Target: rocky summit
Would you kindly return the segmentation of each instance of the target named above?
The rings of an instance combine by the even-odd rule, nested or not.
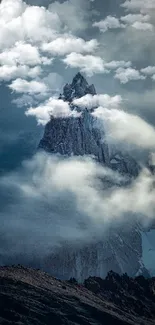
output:
[[[93,277],[85,280],[83,285],[77,283],[75,279],[71,279],[68,281],[61,281],[39,270],[34,270],[29,268],[25,268],[21,266],[13,267],[0,267],[0,324],[5,325],[26,325],[74,325],[129,325],[151,325],[155,324],[155,278],[149,279],[145,279],[142,275],[134,279],[130,278],[125,274],[121,276],[111,271],[104,280],[100,278]]]
[[[145,265],[144,256],[144,250],[146,257],[148,249],[152,248],[149,237],[149,232],[147,235],[146,247],[143,247],[143,232],[140,226],[136,223],[129,222],[129,217],[125,225],[121,225],[116,229],[112,227],[105,233],[91,243],[84,246],[77,244],[76,246],[71,243],[63,243],[62,247],[58,248],[57,253],[48,257],[46,264],[47,270],[62,279],[68,279],[68,277],[74,277],[81,281],[90,276],[94,276],[105,277],[108,271],[113,270],[120,274],[127,272],[130,276],[134,276],[138,274],[142,274],[149,275],[149,271]],[[51,118],[45,127],[44,135],[39,144],[39,148],[53,154],[60,154],[66,156],[79,156],[90,155],[100,164],[115,170],[131,179],[135,178],[138,174],[140,169],[135,159],[128,154],[123,154],[119,151],[111,151],[106,138],[106,131],[97,127],[96,119],[86,107],[82,112],[81,116],[77,117],[61,118]],[[73,79],[72,83],[64,85],[63,92],[59,97],[65,101],[68,101],[72,108],[74,108],[72,103],[75,98],[79,98],[87,94],[95,95],[96,91],[94,85],[89,85],[85,78],[79,72]]]

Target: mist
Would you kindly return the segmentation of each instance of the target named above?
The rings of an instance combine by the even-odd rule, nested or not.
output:
[[[82,245],[87,244],[99,239],[108,233],[108,229],[137,221],[144,227],[148,225],[153,220],[155,208],[154,195],[155,197],[155,190],[153,186],[155,179],[147,169],[143,169],[141,173],[137,179],[129,182],[129,179],[97,163],[90,157],[75,157],[65,158],[58,155],[51,155],[41,152],[39,152],[30,159],[23,162],[22,166],[14,172],[7,174],[0,179],[1,201],[1,207],[0,218],[1,222],[0,233],[0,264],[21,263],[36,266],[43,266],[43,260],[51,254],[56,252],[60,248],[67,242],[73,245]]]

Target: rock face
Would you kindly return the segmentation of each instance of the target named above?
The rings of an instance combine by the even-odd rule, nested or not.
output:
[[[97,239],[94,243],[84,247],[76,247],[65,245],[60,249],[56,255],[50,257],[46,263],[47,269],[60,278],[66,279],[69,277],[74,277],[81,281],[90,275],[104,277],[108,271],[112,269],[119,273],[127,272],[130,276],[134,276],[139,272],[146,272],[142,262],[142,245],[141,232],[137,226],[131,224],[119,228],[110,230],[108,234],[104,235],[101,239]],[[51,153],[58,153],[69,156],[74,155],[78,156],[91,155],[100,163],[120,172],[127,175],[132,178],[137,176],[139,171],[139,167],[134,159],[128,155],[124,156],[119,152],[110,156],[106,139],[106,135],[96,127],[96,120],[89,112],[86,107],[81,116],[76,118],[52,118],[46,126],[43,138],[40,142],[39,147]],[[93,95],[97,93],[93,85],[89,86],[84,77],[79,72],[74,78],[71,84],[64,85],[63,93],[59,97],[68,102],[72,105],[72,99],[77,98],[89,93]]]
[[[155,278],[146,280],[142,276],[135,279],[130,279],[126,274],[121,277],[117,274],[110,272],[105,280],[95,277],[85,280],[84,285],[80,285],[74,281],[60,281],[39,270],[28,269],[18,265],[18,267],[0,267],[0,324],[5,325],[14,324],[45,325],[51,324],[58,325],[71,325],[75,324],[80,325],[104,325],[102,324],[111,325],[153,325],[155,317]]]
[[[73,98],[78,98],[82,97],[87,94],[95,95],[96,94],[96,90],[93,84],[91,85],[89,85],[85,78],[79,73],[73,78],[73,80],[71,84],[66,84],[63,89],[63,95],[60,95],[60,98],[62,98],[67,101],[71,102]]]
[[[46,125],[43,139],[41,141],[39,147],[51,153],[59,153],[63,155],[70,155],[68,156],[75,155],[80,156],[87,155],[91,155],[95,156],[98,161],[102,163],[106,163],[106,165],[109,165],[109,156],[108,147],[105,141],[103,144],[103,139],[102,135],[97,128],[94,127],[94,121],[93,116],[89,114],[89,113],[86,109],[81,116],[76,118],[69,118],[57,119],[51,118],[50,122]]]
[[[98,161],[107,165],[109,165],[109,156],[108,147],[103,135],[95,125],[95,119],[86,108],[82,113],[82,115],[76,118],[71,117],[69,118],[61,118],[56,119],[52,118],[46,126],[43,138],[40,142],[39,147],[40,148],[52,153],[59,153],[63,155],[75,155],[80,156],[87,155],[91,155],[95,156]],[[93,96],[96,92],[94,85],[89,86],[87,82],[83,76],[79,72],[73,80],[72,84],[68,84],[64,86],[63,95],[59,95],[63,100],[71,102],[74,97],[78,98],[83,96],[86,94],[91,93]]]
[[[119,172],[123,174],[127,174],[131,177],[135,177],[138,176],[140,169],[139,165],[137,163],[132,157],[127,154],[126,155],[122,155],[121,152],[117,152],[116,154],[111,156],[110,159],[110,165],[113,170],[117,170]]]
[[[145,276],[149,276],[149,274],[143,265],[141,257],[142,257],[142,243],[140,231],[134,226],[128,224],[128,226],[109,230],[99,241],[98,237],[93,243],[84,246],[67,244],[65,242],[61,249],[59,248],[56,254],[49,257],[44,266],[50,273],[59,278],[66,279],[73,277],[82,283],[84,279],[90,276],[105,277],[107,273],[111,269],[120,274],[127,273],[134,277],[137,274],[145,274]]]

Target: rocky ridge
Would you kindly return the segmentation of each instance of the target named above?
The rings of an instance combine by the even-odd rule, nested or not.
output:
[[[121,276],[111,271],[107,276],[105,280],[95,277],[86,279],[83,285],[77,283],[75,279],[71,279],[68,281],[60,281],[44,272],[20,266],[13,267],[0,267],[0,324],[5,325],[14,324],[45,325],[51,324],[64,325],[103,325],[125,325],[129,324],[144,325],[151,325],[155,324],[155,278],[149,279],[144,279],[144,277],[138,277],[134,279],[130,278],[126,275]]]

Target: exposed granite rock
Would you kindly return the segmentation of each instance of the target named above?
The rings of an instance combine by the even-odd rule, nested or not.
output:
[[[50,257],[46,262],[48,271],[50,268],[52,273],[62,278],[75,277],[80,281],[89,276],[94,275],[102,277],[106,276],[107,272],[112,269],[119,273],[128,272],[131,277],[141,272],[147,273],[142,263],[142,241],[140,231],[136,224],[130,225],[120,225],[119,229],[113,229],[107,233],[103,229],[103,237],[84,247],[74,246],[68,243],[63,245],[58,251],[56,255]],[[139,172],[139,167],[135,160],[128,155],[122,155],[122,153],[116,153],[110,157],[108,145],[106,139],[106,134],[97,127],[96,119],[92,116],[90,111],[85,108],[80,117],[74,118],[52,118],[45,127],[44,135],[38,147],[51,153],[60,153],[61,155],[76,156],[91,155],[100,163],[128,176],[130,179],[137,176]],[[72,99],[83,96],[89,93],[93,95],[97,93],[93,85],[89,86],[85,78],[79,72],[74,78],[71,84],[67,84],[64,88],[63,93],[59,96],[64,100],[70,102],[72,108]]]
[[[93,155],[100,162],[109,165],[109,156],[108,147],[106,141],[103,141],[103,135],[94,125],[94,119],[92,115],[85,109],[81,116],[74,118],[73,117],[60,119],[56,119],[52,118],[46,125],[44,135],[42,140],[40,141],[39,148],[47,151],[51,153],[58,153],[69,156],[74,155],[78,156],[89,155]]]
[[[116,154],[111,156],[110,159],[110,165],[113,170],[116,170],[122,174],[127,175],[128,175],[131,177],[137,177],[140,171],[140,167],[137,163],[134,158],[133,158],[127,154],[123,155],[121,152],[117,152]]]
[[[141,234],[137,226],[127,223],[126,225],[115,228],[113,228],[105,233],[104,229],[102,238],[97,238],[93,240],[93,243],[83,245],[70,243],[63,243],[62,248],[58,248],[57,252],[46,259],[44,267],[56,276],[62,279],[67,279],[73,277],[77,279],[81,283],[85,278],[92,276],[105,277],[108,271],[112,270],[120,274],[127,272],[130,276],[134,276],[139,273],[149,276],[149,274],[141,262],[142,251],[141,238]]]
[[[0,324],[5,325],[14,324],[43,325],[98,325],[125,325],[129,324],[134,325],[151,325],[155,324],[155,297],[154,293],[155,287],[155,279],[144,280],[143,278],[131,279],[125,274],[122,278],[111,272],[105,280],[98,278],[90,278],[86,280],[84,285],[81,285],[67,281],[61,281],[39,270],[28,269],[21,266],[16,267],[0,267]]]
[[[82,73],[77,73],[77,74],[73,79],[72,83],[70,84],[66,84],[63,89],[63,95],[60,95],[60,99],[61,98],[67,101],[71,102],[73,98],[78,98],[82,97],[87,94],[95,95],[96,94],[96,90],[93,84],[91,85],[89,85],[85,78],[80,74]]]

